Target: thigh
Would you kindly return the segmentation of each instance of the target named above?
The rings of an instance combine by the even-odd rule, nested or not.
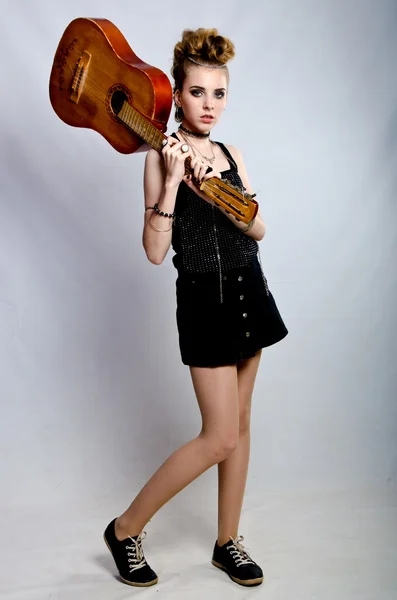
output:
[[[239,364],[237,372],[239,405],[239,423],[240,429],[244,429],[249,425],[251,410],[251,401],[261,356],[261,350],[259,350],[254,357],[241,361]]]
[[[214,368],[196,367],[190,367],[191,376],[200,411],[202,418],[202,432],[205,434],[213,434],[223,436],[228,435],[233,436],[238,432],[239,424],[239,402],[237,368],[235,365],[228,365]]]

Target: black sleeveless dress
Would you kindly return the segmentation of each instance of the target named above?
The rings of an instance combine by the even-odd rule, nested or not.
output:
[[[186,365],[202,367],[212,367],[235,364],[241,360],[254,356],[258,350],[276,343],[285,337],[288,333],[269,288],[258,258],[259,249],[256,241],[241,232],[220,210],[206,202],[182,181],[178,189],[175,207],[176,216],[173,229],[172,246],[175,252],[173,262],[178,271],[176,286],[177,308],[176,313],[182,362]],[[216,142],[228,160],[230,168],[220,174],[233,184],[243,187],[236,164],[227,148],[221,142]]]

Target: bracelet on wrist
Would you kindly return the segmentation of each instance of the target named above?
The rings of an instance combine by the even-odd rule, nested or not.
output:
[[[176,215],[176,213],[169,213],[161,211],[158,206],[158,203],[156,203],[153,208],[155,212],[161,216],[174,219]]]
[[[151,223],[151,218],[152,220],[153,212],[148,221],[148,226],[149,224],[150,228],[157,232],[168,232],[172,230],[173,228],[174,219],[172,219],[171,224],[169,228],[164,230],[156,227]]]

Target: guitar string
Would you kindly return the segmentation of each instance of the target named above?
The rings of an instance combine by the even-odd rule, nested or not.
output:
[[[134,130],[135,131],[134,127],[136,127],[136,133],[146,141],[154,140],[154,137],[158,135],[159,139],[158,141],[160,146],[165,136],[153,125],[142,116],[139,111],[130,105],[129,105],[134,112],[134,115],[128,115]],[[104,87],[97,83],[95,79],[87,75],[84,82],[90,87],[92,97],[99,103],[103,105],[103,98],[107,96],[107,91]],[[143,120],[138,124],[139,119]]]

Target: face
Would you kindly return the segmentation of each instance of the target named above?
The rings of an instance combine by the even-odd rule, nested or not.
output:
[[[188,70],[182,91],[177,90],[175,93],[175,102],[182,107],[184,114],[183,125],[189,129],[203,133],[210,131],[219,120],[226,106],[227,94],[227,76],[224,69],[205,68],[200,66],[192,65]]]

